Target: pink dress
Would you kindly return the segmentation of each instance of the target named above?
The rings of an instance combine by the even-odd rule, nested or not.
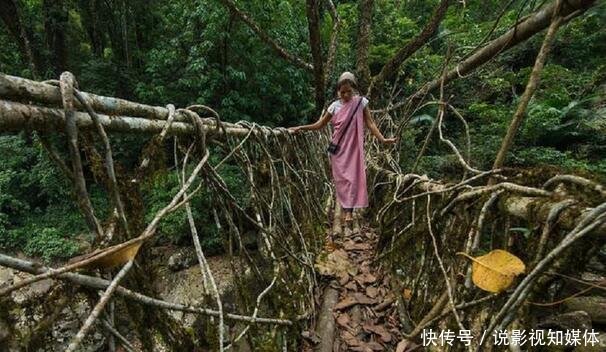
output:
[[[368,100],[360,96],[354,96],[349,102],[345,103],[336,102],[329,107],[328,111],[334,110],[335,103],[340,108],[332,114],[331,122],[334,127],[334,131],[332,137],[332,142],[336,144],[351,114],[356,107],[360,99],[364,99],[353,117],[353,120],[345,132],[341,140],[337,154],[330,154],[331,165],[333,180],[336,190],[336,195],[337,199],[343,208],[361,208],[368,207],[368,201],[364,154],[363,146],[364,142],[364,127],[363,110]]]

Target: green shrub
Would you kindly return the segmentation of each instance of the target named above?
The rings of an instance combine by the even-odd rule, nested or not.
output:
[[[24,250],[27,255],[43,257],[46,261],[56,258],[68,258],[74,256],[78,251],[78,245],[73,241],[65,238],[63,234],[58,230],[54,228],[45,228],[28,240]],[[21,236],[27,236],[31,234],[20,231],[14,231]]]

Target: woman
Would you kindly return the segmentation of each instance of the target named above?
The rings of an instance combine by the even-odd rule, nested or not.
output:
[[[323,116],[316,123],[289,128],[294,134],[304,130],[318,130],[327,125],[329,121],[334,125],[334,131],[332,137],[332,142],[339,145],[336,154],[330,154],[330,158],[333,180],[335,184],[337,199],[344,209],[346,222],[349,223],[353,220],[352,216],[353,208],[363,208],[368,206],[368,201],[363,143],[364,145],[364,125],[382,143],[394,143],[396,138],[385,138],[378,129],[368,109],[368,99],[357,94],[357,84],[354,74],[345,71],[338,80],[336,89],[339,98],[330,105]],[[352,119],[350,124],[348,126],[348,119]]]

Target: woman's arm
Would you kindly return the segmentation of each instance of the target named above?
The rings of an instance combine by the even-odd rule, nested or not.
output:
[[[315,123],[311,124],[298,126],[289,128],[294,134],[303,130],[317,130],[322,128],[327,125],[331,118],[332,114],[327,111],[326,111],[323,116],[320,117]]]
[[[367,106],[365,106],[363,111],[364,115],[364,121],[366,126],[370,131],[380,142],[385,143],[395,143],[396,139],[397,138],[385,138],[379,130],[375,123],[375,122],[371,115],[370,111]]]

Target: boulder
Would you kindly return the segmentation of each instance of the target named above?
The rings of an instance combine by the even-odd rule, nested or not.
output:
[[[173,271],[179,271],[190,267],[197,263],[197,257],[194,248],[181,248],[176,252],[169,257],[167,265]]]
[[[573,311],[568,313],[553,315],[546,318],[538,324],[538,327],[544,329],[553,329],[565,331],[574,329],[585,330],[591,330],[592,326],[591,316],[585,311]]]
[[[600,332],[597,337],[599,341],[598,343],[592,346],[593,345],[582,346],[578,346],[572,351],[575,352],[601,352],[606,351],[606,333]]]
[[[567,312],[580,311],[586,311],[591,318],[592,322],[602,324],[606,323],[606,297],[596,296],[587,296],[583,297],[574,297],[564,302],[564,306]]]
[[[18,290],[12,292],[11,296],[14,302],[19,305],[23,305],[33,300],[41,297],[45,295],[50,291],[54,284],[54,281],[51,279],[47,279],[38,281],[31,284]],[[17,276],[14,279],[23,280]]]
[[[8,286],[12,284],[15,273],[14,275],[14,270],[13,270],[9,268],[0,267],[0,287]]]

